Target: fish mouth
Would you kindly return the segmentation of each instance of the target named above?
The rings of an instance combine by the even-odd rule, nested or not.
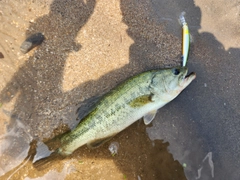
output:
[[[192,72],[188,74],[187,73],[186,71],[184,75],[183,73],[182,81],[181,79],[180,84],[181,87],[185,87],[191,83],[196,77],[196,73],[194,72]]]
[[[184,79],[194,78],[195,80],[196,76],[196,73],[194,72],[189,73],[191,74],[185,75]]]
[[[187,86],[196,78],[196,73],[195,72],[191,72],[191,73],[187,75],[183,78],[182,85],[186,87]]]
[[[188,72],[187,68],[185,72],[184,72],[179,80],[179,84],[182,89],[183,89],[189,85],[196,77],[196,73],[194,72],[192,72],[188,74]]]

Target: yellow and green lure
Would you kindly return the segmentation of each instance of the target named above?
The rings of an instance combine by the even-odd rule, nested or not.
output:
[[[183,33],[182,36],[183,34],[182,49],[182,66],[186,66],[188,58],[189,49],[190,39],[189,29],[187,24],[185,18],[184,19],[185,12],[182,12],[180,16],[179,15],[179,20],[182,26]]]

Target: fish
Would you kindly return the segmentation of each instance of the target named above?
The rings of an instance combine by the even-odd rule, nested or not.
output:
[[[67,156],[71,154],[80,147],[87,144],[88,148],[94,148],[98,147],[109,140],[114,136],[135,122],[143,117],[143,120],[146,125],[150,125],[156,114],[158,109],[162,107],[171,101],[179,95],[196,77],[196,73],[191,73],[187,75],[188,71],[188,67],[174,67],[176,68],[160,69],[147,71],[134,76],[119,85],[106,94],[93,106],[91,111],[84,117],[74,129],[63,135],[60,139],[60,146],[54,152],[55,154],[59,154],[63,156]]]
[[[190,41],[190,35],[188,25],[184,17],[185,13],[186,12],[182,12],[180,16],[179,17],[180,24],[182,25],[182,38],[183,36],[182,43],[182,66],[186,66],[188,58],[189,51]]]

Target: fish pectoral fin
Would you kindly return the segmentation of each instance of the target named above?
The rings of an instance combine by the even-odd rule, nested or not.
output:
[[[144,115],[143,119],[144,121],[145,126],[146,125],[150,124],[156,115],[157,111],[158,110],[155,110],[151,111],[145,115]]]
[[[92,149],[95,148],[99,147],[100,146],[106,142],[113,138],[114,135],[106,138],[104,138],[95,140],[88,143],[87,144],[88,147]]]

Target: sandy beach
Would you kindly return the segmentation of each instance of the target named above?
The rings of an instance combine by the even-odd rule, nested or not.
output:
[[[239,154],[239,122],[240,118],[239,101],[236,97],[240,96],[239,91],[240,81],[238,74],[240,47],[240,3],[236,1],[226,2],[222,0],[217,2],[182,0],[152,0],[129,1],[119,0],[72,0],[68,1],[60,0],[54,0],[34,1],[22,0],[20,1],[0,1],[0,51],[3,55],[0,60],[0,143],[2,147],[0,151],[0,177],[4,179],[28,179],[41,178],[50,179],[54,177],[67,180],[74,179],[122,179],[181,180],[194,178],[203,179],[224,179],[228,177],[236,178],[240,176],[238,169],[239,162],[233,161]],[[175,100],[160,110],[152,124],[147,126],[140,120],[97,149],[91,150],[84,146],[80,148],[67,158],[56,160],[40,171],[33,167],[32,162],[34,150],[37,141],[46,141],[72,128],[78,123],[76,110],[88,102],[89,98],[101,96],[121,82],[138,73],[152,69],[172,67],[181,65],[181,56],[182,30],[177,18],[184,10],[192,38],[190,49],[188,66],[190,70],[197,73],[197,79]],[[20,47],[23,41],[31,35],[39,32],[44,34],[45,39],[42,44],[25,54],[20,51]],[[113,157],[107,147],[113,142],[119,142],[118,154]],[[214,167],[208,162],[213,162]]]

